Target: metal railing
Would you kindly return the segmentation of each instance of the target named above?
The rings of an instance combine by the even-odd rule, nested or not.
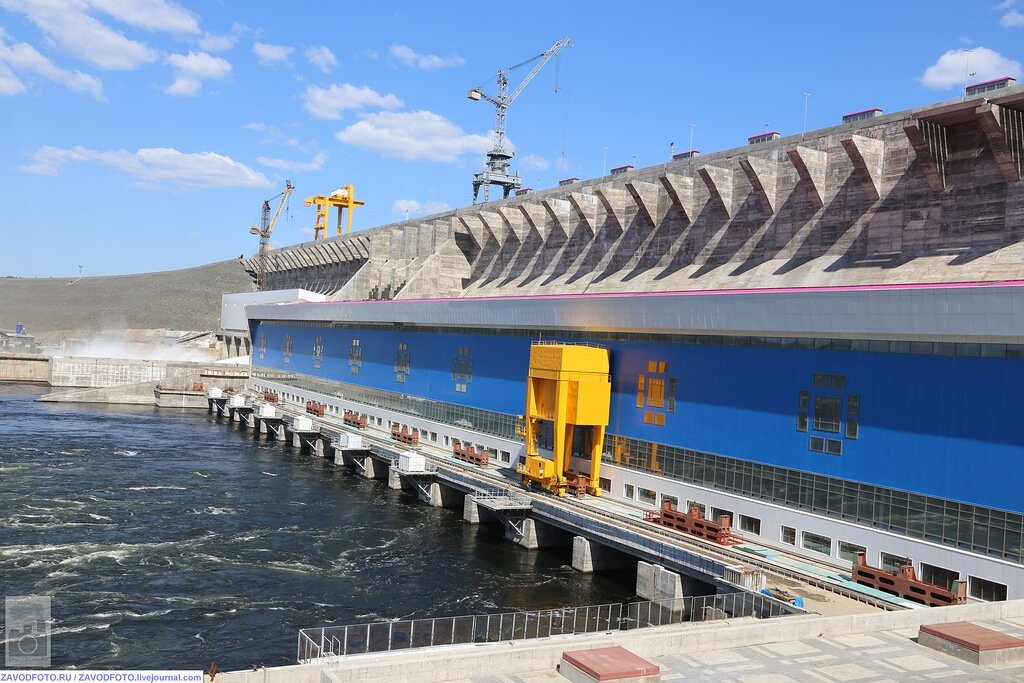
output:
[[[608,604],[545,610],[378,622],[344,626],[304,629],[298,633],[297,662],[304,663],[326,658],[446,645],[525,640],[561,635],[582,634],[635,629],[689,622],[708,621],[739,617],[771,618],[794,613],[789,605],[764,595],[744,592],[688,597],[671,600]]]
[[[504,508],[515,509],[528,509],[532,507],[532,500],[528,497],[506,489],[477,489],[470,495],[474,500],[485,507],[492,509]]]

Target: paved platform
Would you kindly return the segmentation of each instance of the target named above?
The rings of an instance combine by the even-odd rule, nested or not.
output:
[[[916,643],[917,629],[898,630],[773,643],[756,646],[678,654],[648,658],[661,668],[661,682],[698,681],[729,683],[891,683],[938,681],[1010,683],[1024,681],[1024,662],[990,666],[977,666]],[[537,671],[508,676],[492,676],[453,680],[445,683],[540,683],[565,680],[554,671]],[[1024,636],[1024,617],[981,623],[986,627],[1012,637]]]

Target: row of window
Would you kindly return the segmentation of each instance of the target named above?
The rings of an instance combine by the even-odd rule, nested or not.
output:
[[[606,436],[603,460],[691,483],[812,512],[1011,561],[1021,564],[1024,544],[1024,516],[1014,513],[769,465],[610,434]],[[277,380],[296,387],[519,441],[519,417],[339,382],[291,374],[254,366],[252,376]]]
[[[1024,518],[1019,514],[815,474],[613,435],[608,435],[606,445],[612,450],[604,455],[605,461],[702,486],[783,505],[939,543],[1019,563],[1022,559]]]
[[[841,540],[834,542],[831,537],[805,530],[798,533],[796,528],[783,525],[780,530],[779,542],[796,547],[799,539],[799,547],[809,551],[855,563],[860,553],[868,554],[868,549],[858,544]],[[724,516],[728,516],[742,533],[761,536],[761,520],[755,517],[741,514],[737,517],[729,510],[712,507],[710,517],[706,511],[706,505],[697,501],[686,501],[686,511],[695,506],[704,518],[720,522]],[[989,601],[1007,600],[1007,585],[977,577],[968,576],[968,594],[973,598]],[[960,575],[957,571],[921,562],[919,576],[924,581],[952,589],[954,581],[960,580]],[[628,500],[657,507],[659,494],[653,490],[625,482],[622,495]],[[904,557],[880,551],[878,567],[896,574],[904,561]],[[662,493],[661,502],[670,501],[674,509],[679,509],[678,497]],[[602,478],[602,488],[609,491],[611,482]]]
[[[458,333],[487,336],[516,336],[557,340],[652,342],[674,344],[796,349],[951,356],[1005,358],[1024,359],[1024,344],[994,344],[915,341],[863,340],[820,338],[713,335],[694,335],[639,333],[624,333],[603,331],[482,328],[459,328]],[[344,323],[340,322],[326,323],[307,321],[261,321],[260,325],[291,327],[350,329],[356,330],[377,328],[391,331],[400,330],[451,334],[453,328],[437,326],[421,326],[401,324]]]
[[[423,429],[411,428],[415,431],[419,431],[419,440],[436,444],[443,440],[444,447],[451,447],[453,438],[459,438]],[[463,447],[475,446],[477,452],[487,451],[496,456],[501,463],[511,464],[511,451],[491,448],[482,444],[472,444],[461,439],[459,440]],[[369,425],[378,427],[384,430],[390,430],[393,425],[400,424],[386,418],[370,413],[366,413]],[[280,392],[280,400],[301,406],[305,404],[306,397],[287,392]],[[343,415],[343,409],[336,405],[326,404],[325,409],[325,415],[339,416]],[[257,389],[269,388],[255,385]]]

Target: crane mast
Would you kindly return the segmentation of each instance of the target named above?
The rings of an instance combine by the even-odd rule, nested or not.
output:
[[[473,182],[473,201],[475,205],[481,187],[483,187],[483,202],[488,201],[490,185],[497,185],[503,188],[504,197],[508,197],[510,193],[521,186],[520,176],[509,174],[508,168],[514,153],[505,149],[505,131],[507,110],[550,59],[571,44],[571,39],[567,37],[558,41],[546,51],[516,65],[499,70],[497,74],[497,94],[493,97],[482,91],[481,86],[471,89],[466,96],[475,101],[485,99],[496,107],[495,142],[494,146],[487,154],[486,170],[474,175]],[[508,72],[534,62],[536,63],[531,70],[509,95],[508,91]]]
[[[285,189],[278,195],[264,201],[262,205],[260,226],[251,226],[250,233],[260,236],[258,255],[256,259],[257,273],[257,291],[263,291],[265,286],[267,255],[269,251],[269,239],[282,210],[295,187],[287,179]],[[270,214],[271,210],[270,202],[279,197],[282,198],[272,218]]]

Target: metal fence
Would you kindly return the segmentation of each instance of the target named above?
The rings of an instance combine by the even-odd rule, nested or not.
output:
[[[297,661],[304,663],[323,658],[445,645],[524,640],[561,635],[627,630],[696,621],[705,621],[741,617],[771,618],[794,613],[789,605],[757,593],[738,592],[718,595],[685,597],[674,600],[649,601],[490,614],[382,622],[301,630],[298,635]]]

